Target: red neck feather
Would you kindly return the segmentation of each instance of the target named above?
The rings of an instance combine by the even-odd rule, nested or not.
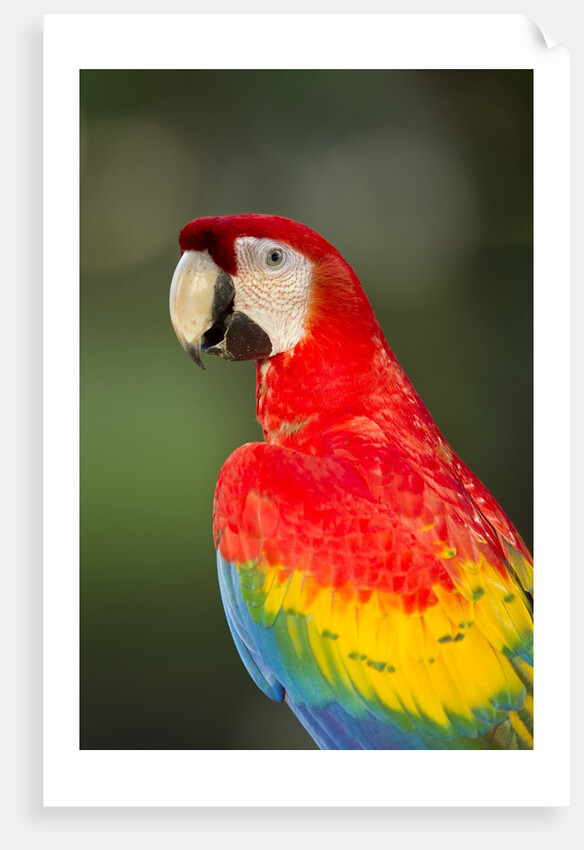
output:
[[[385,431],[411,431],[412,419],[419,421],[424,430],[436,431],[434,423],[390,349],[359,281],[351,268],[335,250],[315,264],[312,283],[313,295],[305,337],[293,350],[257,363],[257,415],[267,441],[293,445],[298,448],[314,439],[314,432],[322,430],[326,422],[366,416]]]

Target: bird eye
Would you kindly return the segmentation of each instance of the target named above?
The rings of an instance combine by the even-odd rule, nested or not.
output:
[[[271,248],[268,252],[266,256],[266,261],[269,266],[274,267],[281,265],[284,259],[284,254],[282,250],[275,248]]]

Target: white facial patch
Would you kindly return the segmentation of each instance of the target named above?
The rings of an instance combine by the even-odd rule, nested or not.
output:
[[[245,236],[235,240],[237,264],[237,274],[234,278],[235,291],[234,310],[243,312],[267,333],[272,343],[272,355],[287,351],[294,347],[303,336],[308,310],[312,263],[304,256],[283,243],[274,240]]]

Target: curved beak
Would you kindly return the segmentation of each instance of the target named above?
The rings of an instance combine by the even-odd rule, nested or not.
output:
[[[184,251],[174,273],[170,290],[170,315],[174,330],[181,344],[197,364],[204,369],[200,350],[227,360],[243,360],[258,359],[270,356],[273,347],[268,334],[249,316],[235,308],[235,286],[233,278],[219,267],[206,251]]]
[[[197,364],[204,369],[200,354],[202,337],[213,325],[218,315],[227,309],[234,296],[234,288],[232,278],[216,265],[207,252],[189,250],[184,252],[175,270],[171,283],[169,303],[171,321],[179,342]]]

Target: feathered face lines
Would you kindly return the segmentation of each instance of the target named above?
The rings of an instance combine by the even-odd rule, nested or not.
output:
[[[235,278],[235,309],[246,314],[267,333],[272,343],[272,356],[292,349],[300,340],[304,333],[310,297],[312,264],[305,255],[296,251],[285,243],[266,238],[259,239],[251,236],[243,236],[234,241],[237,261],[237,274]]]

